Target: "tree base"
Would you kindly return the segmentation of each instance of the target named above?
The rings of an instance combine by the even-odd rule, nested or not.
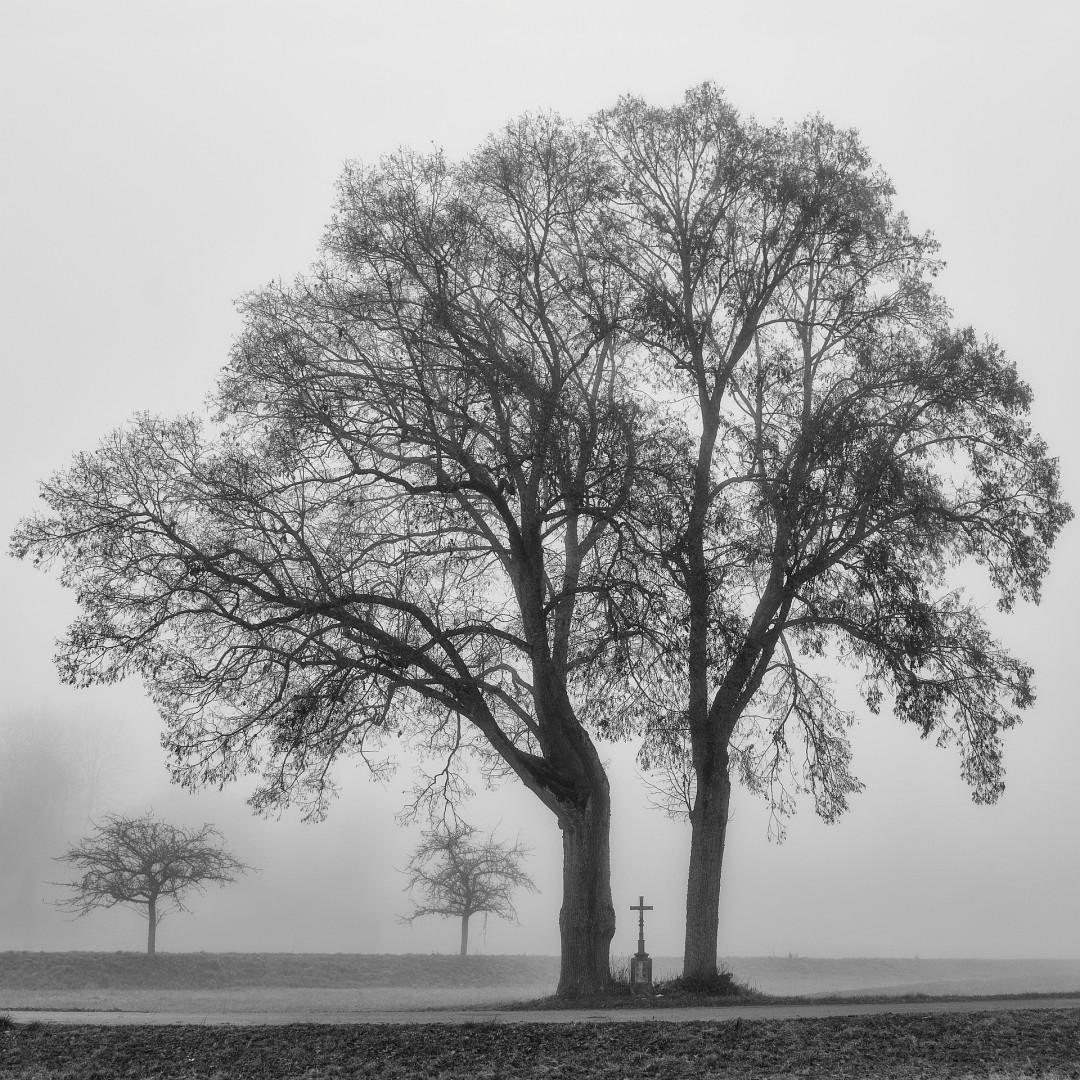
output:
[[[718,972],[715,976],[695,977],[679,976],[664,984],[665,992],[701,994],[724,997],[738,995],[746,992],[734,982],[734,975],[730,972]]]

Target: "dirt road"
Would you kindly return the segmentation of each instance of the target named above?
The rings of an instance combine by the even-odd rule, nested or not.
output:
[[[11,1010],[8,1014],[18,1023],[37,1021],[49,1023],[103,1025],[222,1025],[237,1026],[302,1024],[491,1024],[600,1022],[619,1023],[650,1021],[685,1022],[812,1018],[892,1013],[901,1014],[945,1013],[1042,1009],[1080,1009],[1079,997],[1010,999],[986,998],[926,1002],[801,1004],[797,1005],[754,1005],[719,1007],[657,1008],[599,1010],[443,1010],[376,1012],[310,1011],[234,1013]]]

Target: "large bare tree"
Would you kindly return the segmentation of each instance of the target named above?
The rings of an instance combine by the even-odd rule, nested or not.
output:
[[[271,286],[245,300],[246,327],[218,386],[216,424],[142,417],[43,486],[52,514],[27,520],[13,541],[16,554],[63,562],[62,581],[76,589],[82,612],[60,648],[62,674],[80,685],[141,674],[160,709],[176,780],[186,784],[222,783],[247,770],[263,775],[252,804],[263,811],[297,800],[315,815],[325,812],[336,759],[356,754],[379,770],[386,740],[401,737],[442,762],[419,795],[455,798],[463,752],[518,778],[550,809],[563,835],[562,994],[603,991],[615,918],[609,891],[609,783],[582,716],[599,732],[624,723],[595,669],[600,656],[622,649],[620,612],[636,609],[632,580],[615,579],[617,538],[609,524],[628,498],[643,411],[627,395],[616,348],[622,296],[604,213],[605,176],[591,138],[549,117],[515,123],[464,163],[402,151],[374,168],[349,167],[319,267],[293,286]]]
[[[637,558],[663,595],[668,647],[634,668],[649,719],[642,758],[645,765],[674,765],[672,799],[687,806],[692,830],[683,974],[692,979],[715,979],[720,885],[732,776],[737,773],[781,812],[790,808],[793,787],[812,790],[818,812],[831,821],[861,786],[849,771],[848,713],[838,707],[827,671],[840,661],[859,670],[868,708],[889,704],[896,715],[960,749],[963,774],[978,801],[994,800],[1002,789],[1001,735],[1033,700],[1030,668],[993,641],[976,603],[965,598],[948,573],[960,561],[983,565],[1006,611],[1017,596],[1036,601],[1055,535],[1072,513],[1060,498],[1056,463],[1025,421],[1031,394],[994,343],[952,327],[930,284],[937,269],[933,239],[915,234],[892,203],[892,188],[854,135],[815,117],[794,128],[763,128],[739,116],[715,88],[704,84],[668,110],[629,97],[596,121],[599,135],[616,165],[616,206],[626,244],[616,252],[637,293],[628,330],[641,348],[640,383],[662,406],[668,449],[640,471],[632,520]]]
[[[402,152],[375,169],[349,169],[321,265],[302,282],[267,288],[246,301],[247,326],[217,391],[216,433],[194,421],[142,419],[44,486],[52,515],[27,521],[14,537],[15,554],[60,561],[84,611],[62,648],[61,669],[75,683],[142,674],[159,703],[178,780],[221,783],[243,770],[262,771],[257,808],[297,798],[322,813],[338,756],[358,753],[378,769],[380,746],[399,735],[443,759],[425,794],[453,796],[463,750],[518,778],[550,809],[563,833],[562,993],[603,989],[614,922],[609,883],[609,789],[593,738],[643,735],[644,761],[688,747],[691,839],[684,973],[715,977],[720,880],[732,774],[785,808],[788,769],[831,818],[860,786],[849,770],[848,723],[818,658],[830,654],[861,670],[867,699],[960,746],[965,774],[979,799],[1001,790],[1000,735],[1031,700],[1030,670],[993,641],[976,607],[953,588],[948,570],[962,559],[984,564],[1005,608],[1018,596],[1036,599],[1054,537],[1070,513],[1059,497],[1056,465],[1025,421],[1031,394],[994,344],[951,326],[930,285],[937,268],[933,240],[913,233],[856,136],[814,118],[792,129],[745,121],[707,84],[669,110],[629,98],[580,129],[544,117],[517,122],[463,163]]]

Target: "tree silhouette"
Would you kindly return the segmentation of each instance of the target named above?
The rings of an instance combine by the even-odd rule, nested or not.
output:
[[[78,588],[82,612],[61,648],[61,673],[79,685],[141,674],[163,715],[175,779],[191,785],[220,784],[250,770],[263,778],[251,802],[261,812],[298,801],[315,818],[327,811],[336,760],[354,754],[378,773],[387,741],[402,737],[436,763],[419,796],[455,798],[464,760],[516,776],[556,818],[564,850],[560,993],[603,992],[616,916],[610,895],[610,788],[592,736],[624,725],[593,672],[598,658],[621,634],[614,595],[629,585],[612,577],[612,517],[627,498],[643,409],[631,396],[617,356],[620,286],[608,270],[599,163],[588,135],[549,116],[514,123],[463,162],[401,150],[375,168],[347,170],[321,264],[305,281],[267,287],[244,302],[246,325],[217,389],[218,426],[210,432],[194,417],[170,421],[141,416],[43,487],[52,514],[26,522],[14,541],[16,553],[63,564],[62,580]]]
[[[187,910],[184,899],[192,891],[203,892],[207,883],[228,884],[249,869],[213,841],[222,839],[220,832],[208,823],[196,828],[187,828],[156,820],[151,812],[139,818],[108,814],[91,834],[57,860],[68,863],[83,875],[75,881],[62,883],[75,894],[58,905],[83,916],[96,909],[124,905],[136,908],[148,921],[147,953],[155,955],[157,925],[169,910]]]
[[[827,665],[838,658],[859,670],[870,711],[883,707],[957,748],[976,798],[994,799],[1002,787],[1001,734],[1032,701],[1031,668],[1002,649],[949,574],[963,560],[983,565],[1003,607],[1037,596],[1056,534],[1071,513],[1060,497],[1056,462],[1027,422],[1031,393],[994,344],[953,325],[931,285],[938,268],[933,238],[914,233],[858,137],[815,116],[792,128],[744,119],[707,83],[667,110],[628,97],[582,126],[541,115],[513,122],[461,162],[402,150],[372,168],[348,167],[319,265],[303,280],[269,286],[244,301],[245,326],[214,396],[214,423],[141,417],[42,486],[51,513],[26,520],[13,537],[15,555],[60,564],[82,610],[59,647],[61,675],[80,686],[140,674],[162,713],[175,778],[193,786],[261,774],[252,805],[264,812],[296,800],[317,817],[332,797],[335,761],[354,754],[379,771],[386,742],[400,738],[438,761],[418,799],[457,796],[464,760],[519,779],[554,816],[563,840],[560,994],[604,992],[615,920],[610,891],[610,792],[596,740],[642,737],[642,765],[686,751],[676,793],[691,820],[684,974],[715,978],[720,883],[732,778],[739,777],[783,813],[800,787],[831,820],[861,786],[850,769],[849,714],[836,703]]]
[[[720,885],[732,779],[739,777],[780,815],[791,810],[795,791],[809,791],[822,818],[833,820],[862,786],[850,770],[849,713],[836,703],[830,676],[837,663],[855,668],[870,712],[884,707],[960,753],[962,773],[977,801],[992,801],[1002,791],[1001,735],[1032,702],[1031,668],[994,641],[976,599],[966,598],[951,570],[962,562],[982,565],[1004,611],[1019,597],[1036,602],[1056,535],[1072,513],[1061,497],[1056,461],[1027,422],[1031,392],[995,343],[949,323],[947,310],[930,285],[939,267],[933,238],[915,233],[893,203],[893,188],[856,136],[815,116],[792,128],[762,127],[738,114],[715,87],[704,84],[671,108],[656,108],[630,96],[597,119],[597,133],[610,154],[625,243],[613,253],[636,286],[636,320],[626,324],[641,353],[641,391],[657,402],[668,432],[666,450],[641,469],[628,527],[641,577],[664,599],[649,614],[664,636],[637,636],[648,648],[629,671],[648,710],[641,764],[658,768],[664,809],[689,812],[691,837],[683,975],[715,979]]]

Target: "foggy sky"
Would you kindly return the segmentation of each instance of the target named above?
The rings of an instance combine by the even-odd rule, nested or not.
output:
[[[140,409],[167,415],[199,409],[239,327],[232,300],[274,278],[290,279],[313,262],[345,159],[374,160],[404,144],[462,154],[523,110],[553,109],[579,120],[628,91],[668,105],[703,78],[718,81],[737,108],[765,122],[817,113],[859,129],[917,230],[934,230],[948,264],[938,283],[957,320],[995,336],[1035,390],[1034,424],[1060,457],[1066,495],[1080,506],[1080,439],[1077,432],[1078,167],[1080,9],[1071,3],[921,2],[895,5],[787,0],[759,9],[743,2],[619,3],[273,3],[261,0],[0,3],[0,440],[0,535],[35,508],[37,483]],[[1005,644],[1035,665],[1038,703],[1006,741],[1007,791],[996,807],[974,807],[959,775],[959,759],[886,716],[865,716],[854,732],[854,770],[867,786],[838,825],[824,826],[804,799],[782,845],[767,840],[767,808],[741,791],[733,804],[721,908],[721,951],[729,955],[1080,957],[1080,741],[1073,693],[1080,528],[1074,522],[1060,540],[1041,606],[998,617],[986,583],[971,575]],[[343,795],[323,824],[252,818],[242,784],[193,795],[168,785],[154,708],[138,684],[78,691],[60,685],[51,664],[54,643],[76,611],[54,579],[4,556],[0,573],[0,948],[141,949],[145,924],[125,910],[74,921],[52,908],[62,867],[51,860],[109,809],[219,826],[235,856],[260,870],[225,890],[212,889],[158,929],[161,950],[455,951],[456,927],[432,918],[405,927],[401,873],[420,831],[394,824],[412,780],[407,767],[382,788],[349,766],[339,772]],[[652,954],[680,954],[688,829],[648,809],[629,746],[602,746],[613,784],[613,892],[619,923],[613,954],[634,951],[637,895],[650,902],[645,941]],[[485,793],[480,782],[467,819],[535,849],[527,868],[543,891],[519,896],[520,924],[473,925],[472,944],[484,952],[557,953],[561,842],[553,818],[519,785]]]

